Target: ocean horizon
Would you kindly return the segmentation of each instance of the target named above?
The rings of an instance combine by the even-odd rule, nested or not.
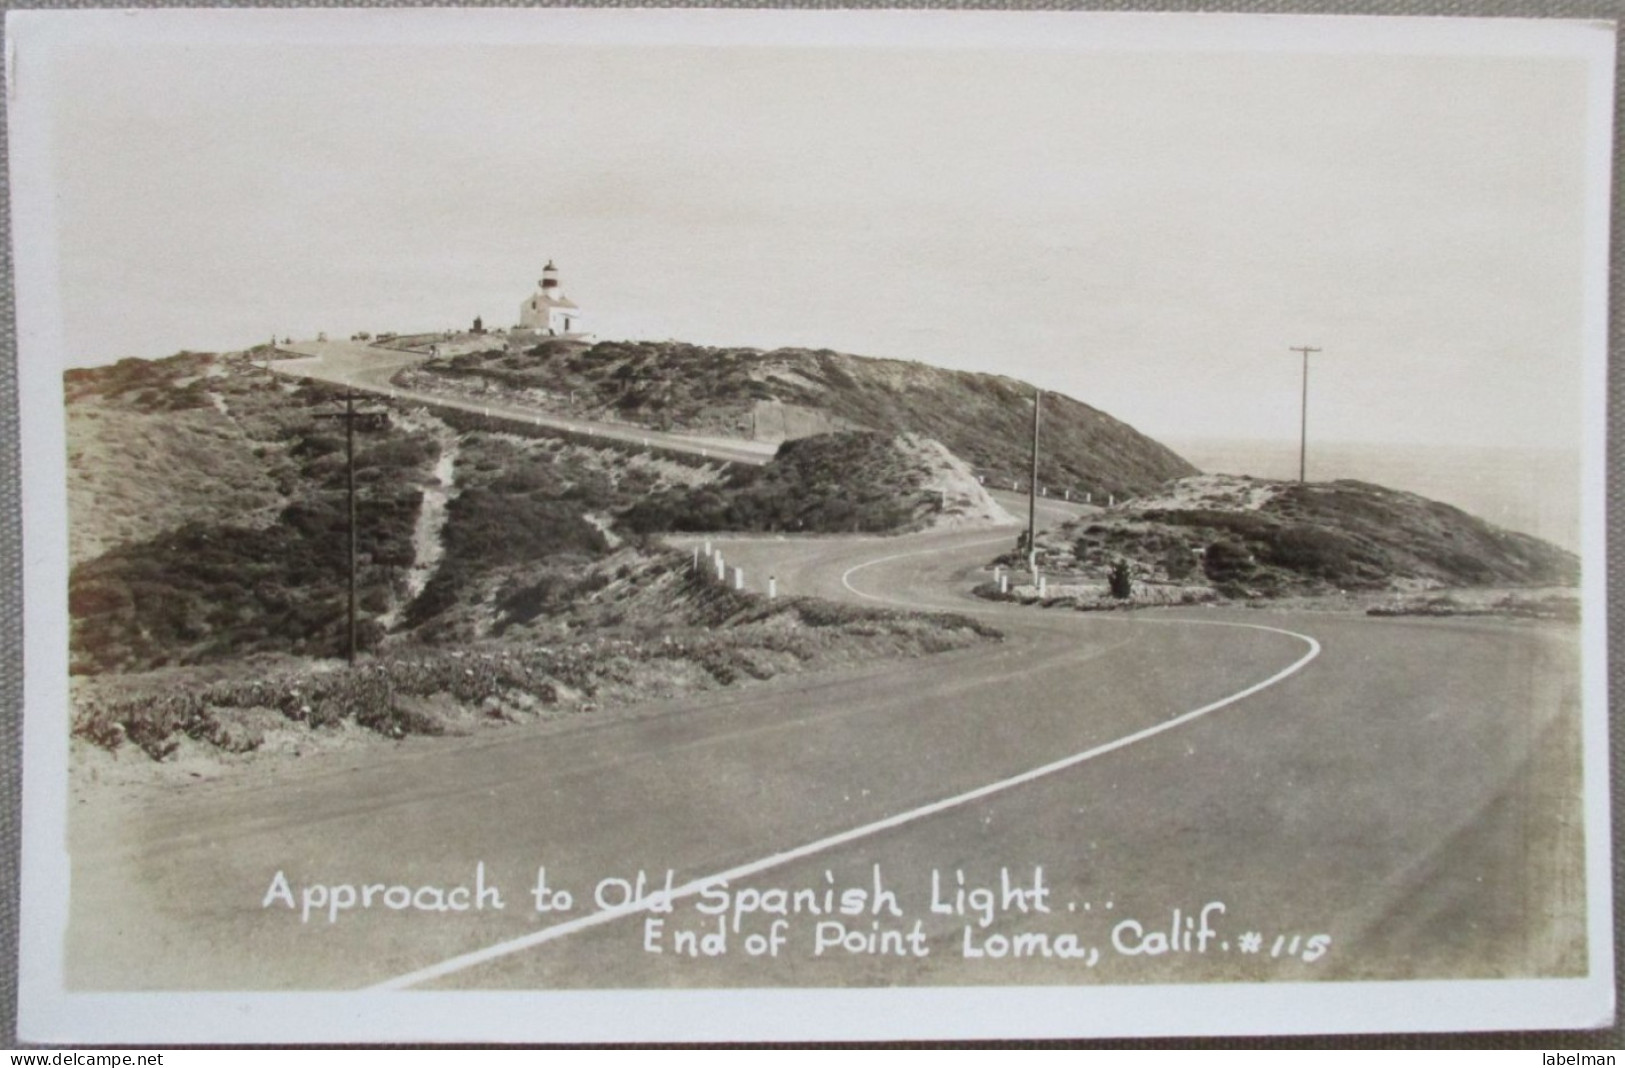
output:
[[[1581,537],[1581,454],[1576,450],[1537,450],[1512,448],[1327,442],[1311,444],[1307,456],[1307,478],[1312,481],[1354,479],[1416,493],[1454,506],[1498,526],[1538,537],[1577,553]],[[1299,463],[1298,442],[1281,443],[1236,439],[1179,439],[1164,443],[1203,471],[1275,479],[1297,479]]]

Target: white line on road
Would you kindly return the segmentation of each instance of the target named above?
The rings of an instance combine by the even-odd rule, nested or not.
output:
[[[1281,634],[1303,641],[1309,648],[1303,656],[1276,674],[1226,697],[1156,725],[997,782],[704,877],[687,882],[658,897],[660,902],[681,900],[695,895],[705,888],[752,876],[803,858],[907,824],[1034,781],[1169,731],[1259,692],[1295,674],[1319,655],[1321,647],[1314,638],[1292,631],[1263,625],[1213,620],[1163,620],[1245,628]],[[367,988],[376,991],[402,990],[439,978],[647,910],[655,902],[646,899],[592,913],[426,967]]]
[[[859,589],[850,582],[852,574],[864,569],[904,558],[941,552],[941,546],[933,546],[928,548],[899,553],[866,561],[849,568],[841,575],[841,583],[846,589],[860,597],[886,604],[898,605],[915,609],[930,607],[883,597]],[[966,549],[1007,542],[1008,534],[997,537],[968,543],[953,547]],[[958,609],[962,611],[977,611],[977,609]]]

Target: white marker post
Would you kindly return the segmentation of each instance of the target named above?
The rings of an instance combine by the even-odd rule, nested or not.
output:
[[[719,582],[726,582],[726,569],[720,549],[715,557],[717,576]]]
[[[999,578],[999,591],[1002,595],[1008,593],[1008,575],[1000,573]]]
[[[769,599],[776,599],[776,576],[769,575],[768,593]]]
[[[1041,576],[1038,579],[1038,595],[1042,600],[1046,595],[1046,579]]]
[[[744,582],[742,569],[736,566],[733,570],[733,588],[738,591],[743,589]]]

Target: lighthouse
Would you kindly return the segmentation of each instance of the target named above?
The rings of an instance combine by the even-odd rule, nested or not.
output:
[[[581,312],[578,306],[564,295],[560,285],[558,268],[550,259],[544,268],[537,290],[523,302],[520,309],[519,326],[549,336],[579,336],[583,333]]]

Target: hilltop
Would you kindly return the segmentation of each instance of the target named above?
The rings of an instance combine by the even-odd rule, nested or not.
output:
[[[615,419],[662,430],[777,441],[858,428],[935,439],[991,483],[1029,480],[1033,387],[1005,376],[942,369],[915,362],[854,356],[826,350],[713,348],[678,342],[585,342],[554,340],[516,351],[494,337],[486,350],[434,359],[401,374],[402,386],[493,395],[582,417]],[[1197,470],[1170,450],[1101,411],[1059,393],[1045,393],[1039,478],[1044,485],[1100,497],[1144,492],[1169,479],[1195,474]]]
[[[1057,587],[1105,588],[1114,567],[1124,565],[1135,584],[1135,600],[1198,599],[1205,596],[1252,598],[1362,591],[1412,592],[1440,588],[1573,586],[1578,581],[1579,561],[1573,554],[1531,536],[1504,530],[1451,506],[1415,494],[1351,480],[1304,484],[1224,475],[1204,475],[1170,482],[1158,492],[1079,519],[1039,535],[1039,565]],[[1003,562],[1020,565],[1014,553]]]

